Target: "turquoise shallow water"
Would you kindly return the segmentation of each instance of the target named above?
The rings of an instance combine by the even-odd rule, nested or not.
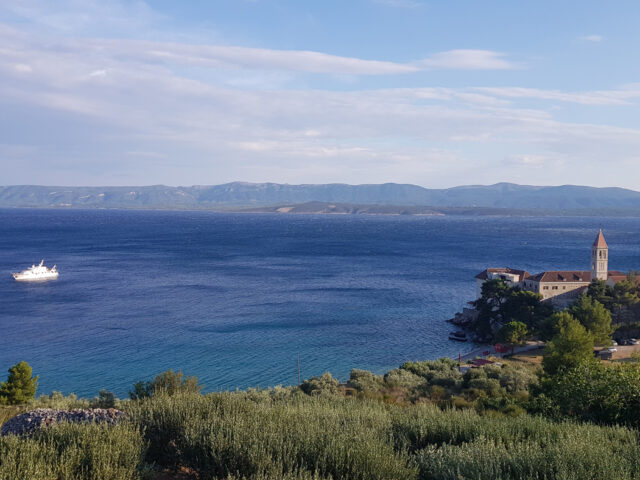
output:
[[[547,269],[588,269],[591,242],[602,225],[610,248],[610,269],[640,269],[640,218],[318,216],[221,214],[206,212],[39,210],[0,210],[0,372],[23,359],[29,362],[40,377],[40,394],[56,390],[92,396],[105,387],[123,397],[134,382],[173,367],[198,376],[208,391],[296,383],[298,354],[304,378],[328,371],[345,380],[351,367],[383,372],[407,361],[456,354],[466,347],[446,339],[451,326],[444,322],[475,295],[474,275],[487,266],[513,266],[536,272]],[[27,267],[43,258],[49,266],[56,263],[61,273],[59,280],[42,284],[15,283],[9,273]]]

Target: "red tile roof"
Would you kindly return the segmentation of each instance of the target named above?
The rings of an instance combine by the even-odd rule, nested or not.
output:
[[[505,273],[517,275],[519,276],[519,282],[531,276],[529,273],[523,270],[514,269],[507,267],[502,268],[489,268],[478,274],[475,278],[483,280],[488,280],[488,273]]]
[[[591,271],[548,271],[546,272],[542,272],[528,278],[528,280],[540,282],[580,282],[591,283]],[[611,278],[615,282],[622,280],[624,278],[617,279],[621,276],[626,278],[626,275],[618,271],[608,271],[608,278]]]
[[[602,232],[601,228],[593,244],[593,247],[602,248],[608,248],[608,246],[605,240],[604,236]]]
[[[528,279],[531,280],[541,282],[584,282],[591,283],[591,271],[545,271],[537,274]]]
[[[628,275],[621,272],[615,271],[611,271],[610,270],[608,279],[612,281],[613,281],[614,284],[628,279]],[[640,277],[636,277],[635,282],[638,285],[640,285]]]

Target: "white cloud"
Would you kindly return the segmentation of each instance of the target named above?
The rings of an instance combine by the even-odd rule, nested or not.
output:
[[[15,71],[23,73],[31,73],[33,70],[31,66],[24,64],[15,64],[14,67]]]
[[[429,69],[450,69],[473,70],[497,70],[517,68],[517,67],[506,59],[506,54],[488,50],[458,49],[435,54],[424,60],[414,63],[422,68]]]
[[[634,84],[615,90],[601,91],[571,92],[567,92],[556,90],[546,90],[530,88],[514,87],[489,87],[477,88],[474,90],[498,97],[513,98],[522,98],[559,101],[587,105],[630,105],[632,100],[640,98],[640,84]]]
[[[443,87],[358,89],[356,84],[343,91],[303,88],[285,89],[279,84],[308,73],[359,75],[407,74],[422,69],[515,69],[502,53],[483,50],[454,50],[433,55],[422,62],[401,63],[344,57],[322,53],[145,41],[85,38],[81,41],[53,36],[44,38],[0,26],[0,107],[19,105],[20,118],[13,127],[36,139],[37,150],[19,149],[0,159],[4,183],[70,183],[106,184],[213,183],[242,179],[251,181],[308,182],[346,181],[354,183],[392,181],[437,185],[516,180],[527,171],[529,183],[592,183],[617,181],[622,185],[637,184],[640,174],[633,152],[640,152],[640,130],[603,124],[557,120],[541,100],[569,103],[587,107],[612,106],[629,109],[640,96],[640,84],[610,90],[578,92],[512,87],[447,88]],[[605,161],[618,176],[605,179],[593,169]],[[15,141],[0,130],[0,143],[10,144]],[[266,84],[258,79],[266,76],[274,79]],[[193,66],[203,75],[190,75]],[[30,169],[13,167],[18,161]]]
[[[147,28],[161,20],[161,16],[154,11],[142,0],[125,1],[83,0],[57,0],[53,2],[46,0],[0,0],[0,13],[6,12],[30,22],[24,26],[30,27],[35,26],[40,30],[44,29],[67,34],[76,34],[81,33],[94,34],[98,31],[110,32],[111,35],[121,32],[137,31]]]
[[[593,34],[579,37],[580,40],[584,41],[597,43],[601,42],[605,39],[602,35]]]

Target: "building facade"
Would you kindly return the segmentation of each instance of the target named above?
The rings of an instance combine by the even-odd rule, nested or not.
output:
[[[565,307],[569,305],[586,290],[593,279],[605,280],[611,286],[620,281],[626,279],[626,275],[618,271],[608,271],[608,247],[601,228],[591,248],[591,271],[547,271],[532,275],[525,271],[508,268],[490,268],[476,275],[477,295],[480,296],[482,285],[485,281],[498,278],[502,279],[510,286],[537,293],[542,296],[543,301],[548,301],[559,307]]]

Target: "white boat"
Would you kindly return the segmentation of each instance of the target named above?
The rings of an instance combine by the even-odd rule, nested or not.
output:
[[[34,265],[30,268],[19,273],[12,273],[13,278],[17,281],[42,281],[54,279],[58,278],[59,274],[57,270],[55,265],[51,268],[47,268],[44,264],[44,260],[42,260],[38,266]]]

